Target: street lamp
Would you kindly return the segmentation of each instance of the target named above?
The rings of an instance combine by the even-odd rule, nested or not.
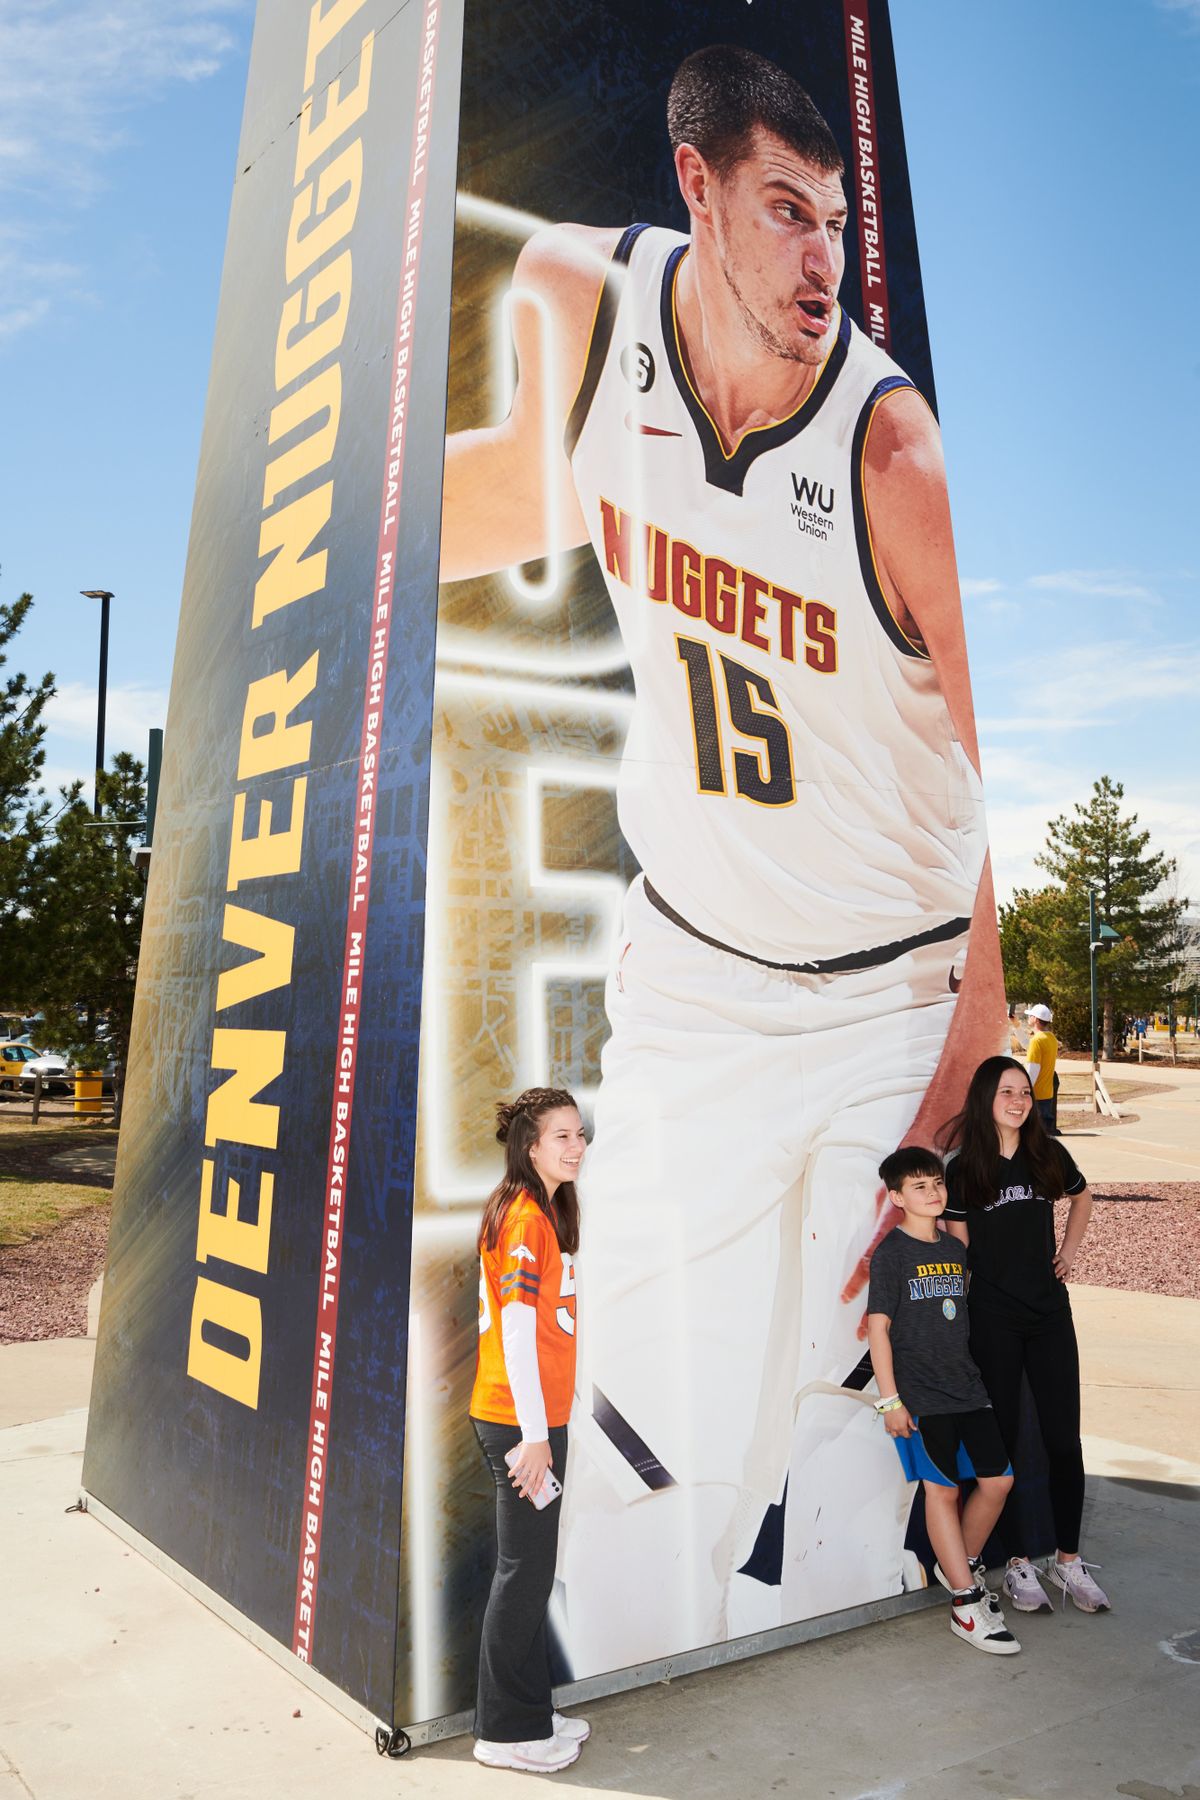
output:
[[[97,712],[97,729],[94,796],[94,814],[99,817],[100,809],[99,785],[104,766],[104,752],[109,622],[109,607],[114,594],[107,590],[81,590],[81,596],[101,600],[101,620]]]
[[[1089,890],[1089,917],[1088,922],[1089,940],[1091,1022],[1091,1043],[1093,1074],[1093,1103],[1095,1107],[1095,1078],[1098,1072],[1097,996],[1096,953],[1111,942],[1120,940],[1120,933],[1096,919],[1094,890]]]

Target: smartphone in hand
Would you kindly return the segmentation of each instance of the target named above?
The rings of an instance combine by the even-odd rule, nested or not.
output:
[[[542,1485],[536,1494],[529,1497],[536,1510],[541,1510],[559,1498],[562,1492],[562,1485],[551,1468],[547,1468]],[[511,1469],[517,1459],[519,1446],[514,1446],[505,1456],[506,1465]]]

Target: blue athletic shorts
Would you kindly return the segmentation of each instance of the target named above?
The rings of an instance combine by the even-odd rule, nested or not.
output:
[[[963,1480],[1011,1474],[1011,1465],[993,1410],[988,1407],[969,1412],[915,1416],[912,1436],[892,1439],[908,1479],[928,1481],[942,1486],[956,1486]]]

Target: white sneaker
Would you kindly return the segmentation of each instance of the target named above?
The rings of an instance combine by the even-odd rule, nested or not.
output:
[[[1091,1576],[1090,1569],[1101,1566],[1089,1564],[1080,1558],[1063,1563],[1056,1560],[1051,1563],[1047,1571],[1049,1579],[1063,1591],[1064,1608],[1068,1594],[1078,1609],[1090,1613],[1111,1609],[1108,1597]]]
[[[980,1597],[975,1599],[957,1598],[951,1602],[951,1628],[953,1633],[976,1648],[993,1655],[1011,1655],[1019,1652],[1021,1646],[1004,1623],[1002,1615],[998,1618],[984,1599]]]
[[[998,1596],[986,1586],[986,1566],[981,1557],[968,1557],[967,1561],[969,1570],[975,1583],[983,1592],[984,1603],[1002,1619],[1002,1609]],[[938,1582],[952,1595],[955,1591],[954,1585],[942,1569],[939,1563],[935,1560],[933,1572]]]
[[[1024,1558],[1014,1558],[1008,1564],[1005,1571],[1003,1586],[1016,1609],[1024,1612],[1053,1611],[1049,1597],[1041,1585],[1037,1572],[1029,1560]]]
[[[555,1710],[552,1716],[553,1729],[556,1736],[560,1739],[582,1745],[590,1736],[590,1724],[584,1719],[565,1716]]]
[[[547,1739],[509,1743],[499,1743],[477,1739],[473,1751],[474,1759],[486,1766],[534,1772],[555,1772],[570,1766],[579,1756],[581,1743],[564,1739],[557,1734]]]

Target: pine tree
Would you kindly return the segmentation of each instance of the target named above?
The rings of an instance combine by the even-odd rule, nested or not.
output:
[[[18,673],[0,677],[0,993],[10,1002],[20,984],[20,930],[18,924],[29,855],[40,838],[50,807],[35,789],[45,760],[43,712],[54,692],[54,677],[48,673],[37,683]],[[7,667],[7,650],[32,608],[32,594],[24,594],[9,607],[0,607],[0,671]]]
[[[30,920],[29,935],[38,973],[37,997],[45,1016],[45,1038],[81,1062],[104,1063],[110,1056],[122,1065],[127,1056],[143,909],[144,881],[131,862],[129,847],[139,836],[145,818],[146,796],[143,765],[128,753],[120,752],[99,781],[100,814],[96,817],[83,798],[81,781],[62,792],[63,806],[52,834],[47,834],[31,860],[31,881],[39,900]]]
[[[30,858],[43,835],[50,808],[35,787],[44,764],[45,708],[55,691],[54,676],[49,672],[33,683],[22,672],[0,677],[0,996],[6,1005],[17,1000],[24,985],[22,911],[27,886]],[[11,605],[0,605],[0,672],[7,666],[6,650],[23,624],[34,602],[27,592]]]
[[[1049,822],[1046,850],[1034,860],[1053,880],[1046,888],[1018,892],[999,918],[1007,990],[1013,999],[1050,1000],[1063,1041],[1081,1045],[1088,1041],[1090,1006],[1088,916],[1088,891],[1095,891],[1097,919],[1119,932],[1119,941],[1097,955],[1098,994],[1103,1010],[1105,1056],[1113,1054],[1116,1017],[1164,1005],[1181,978],[1183,921],[1188,902],[1175,891],[1173,861],[1150,847],[1150,831],[1138,829],[1137,815],[1122,816],[1123,787],[1106,776],[1094,784],[1090,801]]]

